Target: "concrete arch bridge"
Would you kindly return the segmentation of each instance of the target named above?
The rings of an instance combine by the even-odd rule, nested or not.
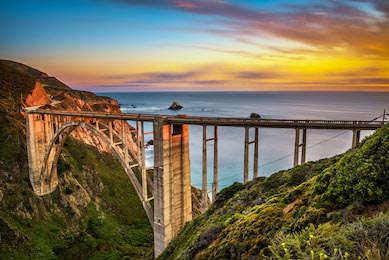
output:
[[[189,125],[199,125],[203,127],[202,212],[208,208],[207,171],[207,142],[213,142],[214,165],[213,169],[212,192],[213,198],[218,190],[218,126],[240,127],[244,129],[245,138],[243,172],[243,181],[248,182],[249,146],[254,144],[253,169],[253,177],[258,177],[258,168],[259,128],[288,128],[295,129],[295,141],[294,166],[306,161],[306,149],[307,129],[328,129],[349,130],[353,132],[353,149],[358,144],[361,130],[374,130],[383,126],[387,122],[367,121],[290,120],[274,119],[251,119],[184,116],[151,115],[145,114],[115,114],[95,112],[76,112],[38,109],[27,111],[27,148],[28,152],[30,181],[35,194],[40,196],[53,192],[58,185],[57,166],[58,159],[66,140],[75,128],[80,127],[87,129],[92,133],[96,135],[110,147],[120,162],[136,191],[154,230],[155,257],[159,255],[168,244],[178,233],[185,223],[192,219],[192,211],[189,148]],[[148,175],[145,162],[145,147],[144,138],[145,134],[151,134],[144,131],[144,122],[149,122],[153,123],[154,169],[153,179]],[[127,124],[127,120],[136,121],[136,128],[132,131]],[[214,134],[211,138],[207,138],[207,127],[214,127]],[[127,136],[135,136],[136,150],[131,145],[132,141]],[[250,140],[250,128],[254,129],[254,140]]]

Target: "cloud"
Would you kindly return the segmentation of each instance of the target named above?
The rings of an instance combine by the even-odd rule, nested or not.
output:
[[[215,24],[206,26],[202,29],[197,27],[193,29],[223,36],[250,43],[250,39],[261,37],[266,34],[310,45],[329,49],[338,47],[364,55],[387,59],[389,55],[389,2],[385,0],[377,0],[323,1],[319,4],[310,3],[302,5],[285,5],[277,11],[276,7],[271,11],[263,11],[224,1],[210,0],[163,0],[159,1],[121,0],[115,0],[129,4],[146,5],[178,10],[186,12],[209,16],[217,16],[223,18]],[[363,2],[371,5],[378,12],[360,8],[351,3]],[[377,12],[383,13],[385,15],[377,16]],[[219,27],[212,29],[215,25]]]
[[[146,73],[135,75],[135,77],[139,77],[143,79],[141,79],[134,82],[147,83],[164,82],[168,83],[175,82],[181,82],[186,80],[191,79],[200,73],[199,71],[188,71],[186,72],[162,72]],[[135,81],[131,81],[128,83],[132,83]]]
[[[151,72],[134,74],[128,73],[130,74],[110,75],[104,76],[101,80],[108,80],[119,81],[123,83],[130,84],[145,84],[166,83],[181,82],[185,81],[190,80],[202,74],[202,72],[199,68],[199,70],[193,70],[182,72]]]
[[[237,79],[254,80],[269,79],[273,79],[282,77],[280,74],[271,72],[255,71],[243,71],[239,72],[236,72],[230,73],[230,75]]]
[[[339,79],[315,80],[311,80],[291,81],[285,84],[290,85],[303,85],[322,86],[326,86],[329,88],[333,88],[333,86],[346,87],[359,86],[370,86],[370,85],[386,87],[386,89],[389,85],[389,77],[362,77],[358,78],[349,78]]]
[[[342,72],[335,72],[326,74],[326,76],[333,77],[343,77],[351,78],[365,76],[363,77],[370,76],[374,76],[383,72],[383,69],[380,67],[364,67],[366,68],[361,68],[359,69]]]
[[[228,81],[224,80],[193,80],[195,81],[191,81],[188,83],[195,85],[203,85],[207,86],[212,85],[222,85],[226,83]]]
[[[110,86],[118,88],[136,88],[141,86],[145,87],[152,86],[194,86],[221,85],[227,82],[225,80],[217,79],[206,79],[208,74],[213,71],[214,66],[208,65],[204,65],[204,66],[197,68],[181,72],[172,72],[168,71],[162,72],[152,72],[133,74],[109,75],[102,78],[102,80],[107,81],[115,81],[119,83],[115,84],[106,84],[96,87],[99,88],[106,87]]]

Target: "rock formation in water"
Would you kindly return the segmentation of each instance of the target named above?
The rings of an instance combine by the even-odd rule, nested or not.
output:
[[[173,110],[179,110],[183,108],[183,106],[177,102],[175,100],[168,109]]]

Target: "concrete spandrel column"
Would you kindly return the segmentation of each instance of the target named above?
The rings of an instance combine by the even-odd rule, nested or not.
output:
[[[301,129],[297,128],[294,130],[296,131],[295,136],[295,144],[294,148],[295,146],[294,153],[294,166],[297,166],[299,162],[299,154],[300,138],[300,130]]]
[[[359,143],[360,141],[360,130],[356,129],[354,130],[353,131],[352,147],[352,149],[355,149]]]
[[[171,240],[175,237],[186,222],[192,220],[190,171],[189,150],[189,129],[187,125],[175,125],[163,124],[163,118],[159,117],[154,122],[154,204],[154,238],[155,256],[159,256]]]
[[[49,151],[48,151],[51,140],[54,135],[53,121],[47,117],[37,114],[27,114],[27,147],[29,166],[29,175],[31,184],[36,195],[44,195],[50,193],[57,188],[58,182],[56,167],[52,168],[55,154],[55,147]]]

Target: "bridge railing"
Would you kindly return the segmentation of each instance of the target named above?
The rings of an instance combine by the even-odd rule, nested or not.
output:
[[[162,117],[165,122],[179,124],[202,125],[228,126],[243,127],[261,127],[284,128],[294,128],[298,127],[330,129],[368,129],[373,130],[381,127],[387,122],[383,121],[346,120],[305,120],[283,119],[262,119],[240,118],[210,117],[197,116],[179,115],[175,116],[169,115],[141,114],[118,113],[94,112],[86,112],[51,110],[35,110],[28,113],[60,115],[73,116],[108,119],[143,121],[153,122],[158,117]]]

